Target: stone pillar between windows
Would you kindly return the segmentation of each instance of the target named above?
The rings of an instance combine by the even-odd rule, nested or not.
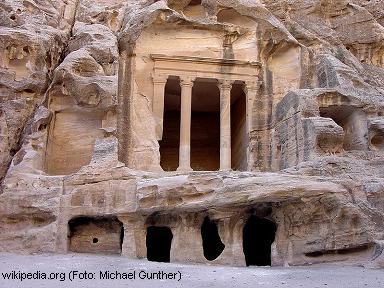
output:
[[[218,85],[220,92],[220,170],[231,170],[231,120],[230,116],[231,96],[231,92],[233,81],[225,80],[221,80]]]
[[[257,86],[257,82],[246,82],[243,88],[244,92],[246,96],[246,127],[247,135],[249,136],[251,131],[253,130],[253,119],[254,115],[253,110],[253,106],[254,102],[257,98],[258,90]]]
[[[191,110],[193,79],[191,78],[180,78],[181,94],[181,104],[180,127],[180,136],[179,159],[179,164],[178,171],[192,171],[190,162],[191,146]]]
[[[154,78],[153,76],[154,90],[153,99],[152,104],[153,114],[155,118],[156,126],[156,134],[157,140],[162,140],[163,130],[164,108],[164,104],[165,88],[167,81],[167,76],[155,76]]]
[[[251,153],[252,145],[251,133],[256,129],[255,122],[257,126],[258,121],[255,119],[261,115],[255,115],[255,106],[259,108],[260,102],[260,93],[261,81],[246,81],[244,87],[243,85],[243,90],[246,96],[246,129],[248,137],[247,159],[248,170],[259,170],[258,165],[258,161],[257,157],[253,157],[254,153]]]

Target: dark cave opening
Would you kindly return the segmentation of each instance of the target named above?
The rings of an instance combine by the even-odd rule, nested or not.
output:
[[[277,228],[275,223],[265,218],[260,218],[255,216],[251,216],[247,221],[243,229],[243,250],[247,266],[271,266],[271,244],[274,242],[276,229]]]
[[[163,227],[151,226],[147,228],[146,244],[147,250],[147,258],[149,261],[162,262],[170,262],[170,253],[173,236],[171,229],[168,227]]]
[[[225,247],[225,246],[222,242],[219,235],[218,230],[216,223],[210,220],[209,217],[205,217],[204,221],[201,227],[201,234],[202,238],[204,255],[207,260],[211,261],[216,259],[223,251]]]

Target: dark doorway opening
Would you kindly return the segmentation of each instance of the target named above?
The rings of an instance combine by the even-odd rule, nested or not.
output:
[[[203,245],[203,250],[205,258],[210,261],[215,260],[221,254],[225,247],[225,246],[222,242],[218,232],[218,229],[216,223],[210,220],[209,217],[205,217],[204,221],[201,227],[201,233]]]
[[[166,227],[161,227],[151,226],[147,228],[146,244],[147,248],[147,258],[149,261],[162,262],[170,262],[170,254],[171,246],[173,235],[170,228]]]
[[[243,229],[243,250],[247,266],[255,265],[256,266],[271,266],[271,244],[274,242],[276,229],[276,224],[269,220],[265,218],[260,218],[255,216],[251,216],[247,221]]]
[[[213,82],[208,79],[197,79],[194,83],[192,95],[191,135],[191,166],[194,171],[212,171],[219,170],[220,166],[220,92],[215,81]]]
[[[236,171],[247,171],[247,160],[248,138],[246,126],[246,117],[247,119],[246,110],[246,96],[243,90],[243,84],[234,84],[231,93],[231,168]]]
[[[176,171],[178,167],[179,163],[179,153],[180,131],[180,100],[181,90],[178,78],[170,77],[167,81],[165,89],[164,108],[163,131],[163,135],[162,140],[159,141],[160,149],[160,154],[161,158],[160,163],[161,166],[164,171]]]

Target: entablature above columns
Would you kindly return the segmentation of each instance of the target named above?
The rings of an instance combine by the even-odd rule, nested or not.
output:
[[[158,54],[151,54],[151,58],[154,62],[154,78],[162,79],[171,75],[192,78],[192,79],[201,78],[222,80],[245,81],[243,82],[254,81],[260,76],[261,66],[260,62],[254,62],[231,59],[208,58],[187,56],[169,56]]]
[[[259,90],[260,83],[259,76],[261,69],[261,64],[258,62],[254,62],[231,59],[225,59],[209,58],[186,56],[169,56],[157,54],[152,54],[151,57],[154,62],[154,71],[152,76],[154,87],[154,93],[152,102],[154,115],[156,123],[156,132],[158,141],[162,139],[164,106],[164,90],[168,79],[177,77],[182,88],[190,89],[188,93],[192,93],[191,89],[196,80],[213,82],[217,83],[222,95],[230,95],[231,88],[234,83],[240,83],[244,84],[244,90],[247,96],[247,114],[248,118],[247,131],[251,131],[252,107],[252,102],[255,100]]]

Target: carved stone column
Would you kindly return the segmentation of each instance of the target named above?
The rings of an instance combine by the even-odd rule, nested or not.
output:
[[[167,76],[155,76],[154,78],[153,76],[154,90],[152,105],[153,113],[156,123],[156,132],[157,140],[161,140],[162,139],[163,129],[164,107],[164,102],[165,88],[167,80]]]
[[[180,78],[181,94],[181,104],[180,127],[180,136],[179,159],[179,164],[178,171],[191,171],[190,159],[190,155],[191,121],[191,108],[192,94],[193,80],[190,78]]]
[[[231,121],[230,114],[231,114],[230,110],[231,102],[230,104],[231,98],[231,92],[233,81],[223,80],[219,82],[218,86],[220,90],[220,170],[231,170]]]

